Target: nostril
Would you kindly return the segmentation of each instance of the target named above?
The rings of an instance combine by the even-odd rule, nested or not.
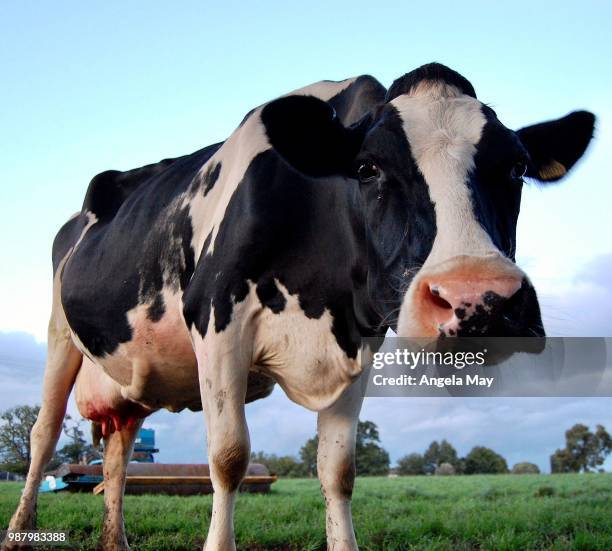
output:
[[[427,282],[421,289],[421,301],[422,308],[421,313],[423,321],[431,330],[438,332],[454,319],[454,312],[452,304],[446,298],[446,289],[432,282]]]
[[[448,309],[452,309],[452,305],[446,300],[440,296],[440,290],[438,286],[430,286],[429,293],[429,300],[433,306],[437,307],[437,308],[446,310]]]
[[[430,298],[431,303],[436,307],[440,309],[448,310],[452,310],[452,306],[449,302],[437,295],[432,294]]]

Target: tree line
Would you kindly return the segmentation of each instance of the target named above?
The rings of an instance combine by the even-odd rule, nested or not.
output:
[[[0,471],[5,471],[23,475],[27,473],[31,458],[30,434],[41,407],[24,405],[15,407],[0,413]],[[69,441],[56,452],[47,467],[50,471],[63,463],[78,463],[84,454],[91,458],[102,457],[101,453],[87,442],[81,426],[82,421],[73,420],[70,415],[66,414],[62,426],[63,433]]]
[[[361,476],[387,475],[391,472],[400,475],[502,474],[510,472],[518,474],[540,473],[538,466],[527,461],[518,463],[509,470],[506,460],[502,455],[484,446],[476,446],[464,457],[459,457],[457,451],[447,440],[433,441],[423,453],[411,453],[399,459],[395,468],[391,469],[389,453],[382,447],[377,425],[371,421],[358,421],[355,459],[357,474]],[[576,424],[565,432],[565,447],[556,450],[550,457],[551,473],[592,472],[600,470],[606,458],[612,451],[612,438],[601,424],[593,431],[583,424]],[[18,406],[0,413],[0,470],[22,474],[27,473],[30,461],[30,433],[40,408],[28,406]],[[286,477],[301,477],[316,476],[318,435],[305,442],[299,452],[299,457],[288,455],[280,456],[259,451],[251,454],[251,461],[266,465],[271,473]],[[87,442],[80,421],[76,421],[66,414],[63,425],[63,432],[69,441],[57,451],[47,468],[52,469],[63,463],[78,463],[84,456],[89,459],[102,457],[100,451]]]
[[[356,471],[359,476],[387,475],[391,472],[400,475],[506,474],[540,474],[540,469],[536,464],[526,461],[516,463],[510,470],[505,457],[486,446],[474,446],[465,457],[459,457],[457,451],[447,440],[433,441],[423,453],[411,453],[399,459],[395,468],[390,469],[389,454],[381,445],[377,426],[371,421],[359,421],[357,432],[356,455]],[[552,473],[589,472],[600,470],[606,458],[612,451],[612,440],[605,428],[599,424],[593,433],[586,425],[576,424],[565,433],[566,446],[555,451],[550,458]],[[265,464],[272,473],[286,477],[316,476],[316,459],[318,439],[315,435],[300,448],[299,458],[290,455],[280,456],[258,452],[252,454],[251,461]]]

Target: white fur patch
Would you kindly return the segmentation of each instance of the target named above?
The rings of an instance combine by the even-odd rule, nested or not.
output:
[[[70,254],[71,254],[77,249],[83,239],[85,235],[88,231],[94,224],[98,222],[96,215],[90,211],[86,211],[85,215],[87,219],[87,223],[84,227],[78,239],[72,248],[71,247]],[[77,216],[73,216],[71,219],[75,218]]]
[[[291,295],[279,281],[275,280],[276,285],[286,300],[284,309],[276,314],[267,308],[263,309],[258,320],[254,341],[255,345],[254,355],[255,361],[265,373],[273,377],[280,385],[291,400],[311,410],[320,411],[330,406],[355,379],[361,372],[361,351],[357,351],[357,358],[351,359],[339,345],[332,331],[333,317],[327,308],[319,318],[308,318],[299,304],[299,295]]]
[[[474,167],[474,157],[486,120],[481,110],[481,103],[474,98],[461,94],[452,86],[437,87],[431,84],[416,87],[411,94],[398,96],[391,102],[398,110],[403,123],[403,128],[411,148],[414,159],[428,186],[431,199],[435,205],[437,231],[432,249],[424,266],[433,266],[457,255],[483,256],[492,252],[498,252],[487,233],[474,216],[470,191],[467,184],[468,175]],[[449,89],[458,92],[450,94]]]
[[[235,131],[207,163],[202,166],[196,178],[202,178],[208,169],[221,161],[222,165],[218,180],[206,196],[199,191],[192,199],[187,194],[184,200],[189,206],[193,230],[192,245],[194,249],[196,263],[202,253],[206,254],[214,251],[216,237],[221,223],[225,216],[226,210],[233,195],[244,176],[246,171],[254,158],[271,147],[266,136],[264,127],[260,119],[261,107],[247,119],[244,124]],[[212,233],[211,240],[207,251],[202,251],[203,245],[207,237]]]
[[[357,80],[357,77],[356,77],[337,82],[333,81],[321,81],[296,90],[286,95],[311,95],[324,101],[328,101],[338,94],[345,90]]]

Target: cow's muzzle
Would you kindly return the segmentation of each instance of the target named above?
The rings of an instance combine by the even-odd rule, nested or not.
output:
[[[527,277],[515,264],[497,253],[481,257],[457,256],[431,268],[424,267],[411,283],[402,305],[398,326],[398,335],[404,337],[468,336],[515,337],[539,337],[544,336],[539,306],[535,291]]]

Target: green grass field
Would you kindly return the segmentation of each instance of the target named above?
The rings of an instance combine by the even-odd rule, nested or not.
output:
[[[505,475],[501,476],[360,478],[356,482],[353,510],[358,543],[363,550],[431,549],[436,550],[474,550],[583,549],[612,550],[612,475]],[[235,516],[238,548],[248,550],[280,549],[311,550],[325,549],[324,510],[317,479],[279,480],[268,495],[240,495]],[[126,526],[133,550],[195,550],[201,547],[211,511],[211,497],[127,496],[126,501]],[[104,498],[92,495],[59,493],[41,495],[39,505],[39,529],[70,530],[71,549],[93,550],[99,533]],[[6,527],[18,500],[21,484],[3,482],[0,486],[0,527]]]

